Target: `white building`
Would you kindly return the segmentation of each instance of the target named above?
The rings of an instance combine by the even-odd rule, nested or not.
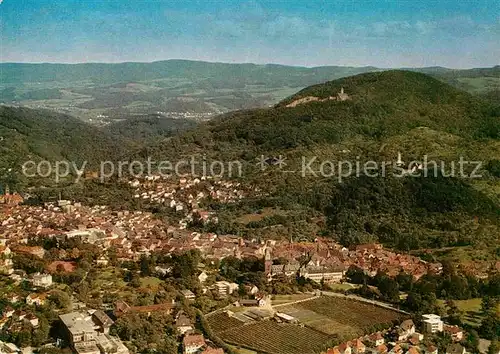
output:
[[[198,277],[198,281],[199,279],[200,283],[204,283],[208,278],[208,276],[205,271],[201,272],[199,276]]]
[[[224,297],[230,295],[236,290],[239,288],[239,285],[235,283],[231,283],[226,281],[220,281],[215,283],[215,288],[219,296]]]
[[[45,274],[37,273],[33,275],[32,282],[33,286],[38,287],[45,287],[43,288],[50,287],[52,284],[52,276],[49,274]]]
[[[68,332],[71,346],[77,354],[108,354],[112,353],[117,354],[129,354],[128,350],[119,338],[113,337],[107,334],[98,332],[95,330],[101,326],[96,324],[93,318],[90,314],[77,312],[74,312],[58,316],[64,324]]]
[[[439,315],[433,314],[426,314],[422,316],[423,320],[422,319],[423,331],[425,333],[433,333],[442,332],[443,330],[443,322],[440,317]]]

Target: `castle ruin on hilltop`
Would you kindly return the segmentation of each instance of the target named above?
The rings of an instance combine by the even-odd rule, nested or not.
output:
[[[314,96],[308,96],[301,98],[298,99],[286,105],[286,107],[290,108],[291,107],[295,107],[298,105],[305,104],[311,102],[321,102],[333,100],[334,101],[345,101],[351,99],[349,95],[348,94],[344,92],[344,88],[342,86],[340,91],[337,95],[322,99],[318,97]]]

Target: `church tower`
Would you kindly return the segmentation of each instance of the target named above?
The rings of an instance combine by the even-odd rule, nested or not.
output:
[[[266,248],[265,255],[265,274],[267,275],[271,274],[272,266],[273,262],[272,260],[270,248]]]

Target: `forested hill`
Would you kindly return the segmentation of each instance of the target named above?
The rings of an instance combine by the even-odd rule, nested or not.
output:
[[[229,161],[241,160],[246,168],[242,180],[256,185],[269,195],[253,201],[252,207],[240,206],[240,210],[254,210],[255,205],[292,210],[306,210],[327,215],[328,225],[325,232],[347,244],[378,240],[402,248],[437,247],[448,245],[465,245],[478,242],[497,243],[500,239],[500,176],[498,172],[500,161],[500,109],[493,105],[421,73],[397,70],[388,72],[362,74],[306,88],[272,108],[234,112],[225,115],[169,140],[137,151],[133,156],[174,159],[196,154]],[[433,178],[349,177],[339,182],[336,176],[330,178],[304,177],[296,173],[284,173],[273,165],[263,171],[254,167],[261,155],[269,157],[286,156],[287,170],[300,170],[301,158],[318,157],[317,170],[320,161],[394,161],[400,152],[405,161],[422,161],[423,156],[449,164],[463,157],[472,161],[482,161],[482,179],[471,179],[438,177]],[[258,234],[257,229],[248,230],[231,222],[240,211],[232,209],[216,231]],[[268,227],[278,220],[292,231],[297,220],[280,217],[268,220],[261,225]],[[287,107],[291,102],[311,96],[318,100]],[[341,101],[327,98],[337,96],[343,86],[348,99]],[[301,234],[300,227],[295,232]]]
[[[372,140],[378,143],[401,134],[407,134],[417,128],[426,127],[428,131],[444,132],[469,141],[498,141],[500,134],[500,107],[484,101],[424,74],[408,71],[394,70],[384,72],[362,74],[311,86],[284,100],[272,108],[231,112],[200,126],[194,130],[178,136],[170,142],[151,146],[141,151],[143,155],[187,153],[204,151],[208,154],[222,154],[228,157],[243,157],[250,160],[262,153],[270,154],[285,150],[291,150],[310,147],[316,144],[350,144],[357,139]],[[285,107],[292,102],[305,97],[313,97],[326,100],[299,104],[294,107]],[[343,87],[349,99],[345,101],[329,100],[327,98],[338,94]]]
[[[50,111],[0,106],[0,174],[10,169],[19,172],[22,164],[29,160],[39,161],[43,159],[54,162],[60,160],[73,161],[80,164],[84,161],[88,161],[89,165],[115,158],[124,154],[129,148],[128,144],[120,137],[112,136],[71,116],[60,114]]]

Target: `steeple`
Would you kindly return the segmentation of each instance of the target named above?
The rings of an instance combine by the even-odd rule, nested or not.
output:
[[[270,275],[271,274],[273,261],[272,260],[271,252],[270,248],[266,248],[265,253],[265,271],[266,275]]]
[[[271,258],[270,248],[266,248],[265,253],[265,261],[273,260]]]

